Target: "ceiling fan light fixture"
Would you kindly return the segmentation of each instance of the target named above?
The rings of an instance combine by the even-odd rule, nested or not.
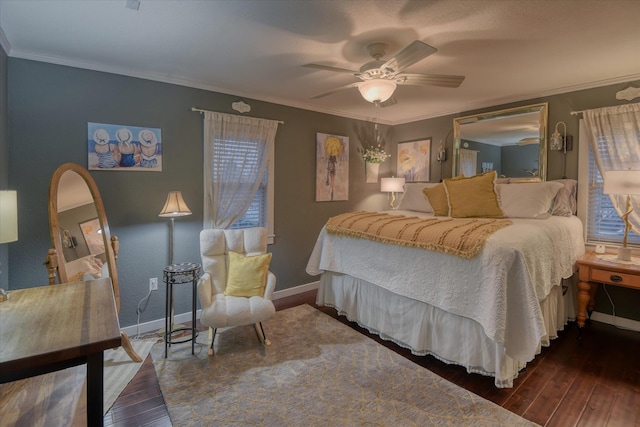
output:
[[[380,79],[371,79],[363,82],[357,87],[364,99],[372,103],[383,102],[389,99],[393,94],[396,88],[396,82],[392,80]]]

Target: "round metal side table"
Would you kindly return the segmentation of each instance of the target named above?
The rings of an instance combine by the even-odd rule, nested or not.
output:
[[[165,328],[164,340],[165,342],[165,358],[167,358],[167,350],[171,345],[191,341],[192,355],[194,354],[195,343],[197,335],[196,324],[197,282],[200,275],[201,268],[200,264],[187,262],[187,263],[174,264],[167,266],[163,269],[163,279],[166,285],[166,305]],[[173,329],[173,286],[191,282],[192,286],[192,323],[191,328],[183,328]],[[190,331],[192,336],[178,340],[173,339],[173,334],[182,331]]]

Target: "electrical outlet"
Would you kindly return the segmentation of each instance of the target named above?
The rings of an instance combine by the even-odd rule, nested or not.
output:
[[[157,290],[158,288],[158,279],[156,278],[150,278],[149,281],[149,290],[152,291]]]

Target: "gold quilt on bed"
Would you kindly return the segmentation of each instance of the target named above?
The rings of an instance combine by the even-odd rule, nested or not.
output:
[[[511,220],[474,218],[454,219],[423,218],[374,212],[351,212],[332,217],[327,222],[326,227],[328,234],[368,239],[380,242],[420,248],[434,250],[467,258],[471,258],[478,254],[487,238],[494,232],[511,224]]]

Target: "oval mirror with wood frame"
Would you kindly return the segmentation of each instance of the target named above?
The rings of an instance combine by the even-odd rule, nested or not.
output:
[[[109,277],[112,285],[118,315],[120,311],[119,283],[116,262],[119,243],[117,237],[111,235],[102,199],[95,182],[85,167],[72,163],[64,163],[53,173],[50,183],[48,208],[51,240],[53,248],[49,250],[46,263],[49,274],[49,285],[55,284],[57,276],[59,283],[86,281],[105,277]],[[134,362],[142,362],[140,356],[135,352],[127,335],[121,331],[122,347]]]

